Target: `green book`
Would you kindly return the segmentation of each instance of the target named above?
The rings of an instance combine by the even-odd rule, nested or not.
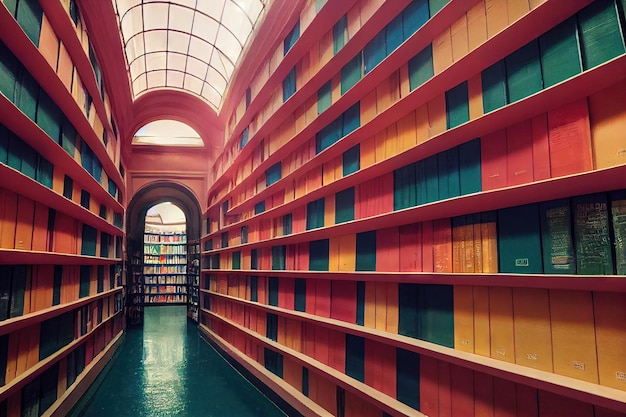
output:
[[[38,0],[19,0],[16,17],[18,23],[35,46],[39,47],[39,40],[43,16],[43,11]]]
[[[22,140],[11,132],[9,132],[8,144],[7,159],[7,165],[12,168],[16,170],[21,172],[22,160],[22,154],[24,143]]]
[[[91,275],[92,267],[88,265],[81,265],[80,270],[79,293],[79,298],[81,298],[89,296],[90,288]]]
[[[341,69],[341,95],[342,95],[355,85],[361,78],[362,74],[362,56],[360,51],[358,54]]]
[[[59,374],[59,363],[57,362],[43,372],[40,376],[39,410],[44,411],[46,410],[56,401],[57,397]]]
[[[22,152],[21,173],[33,179],[36,179],[37,165],[38,153],[31,146],[24,142],[22,145]]]
[[[0,321],[7,320],[10,316],[10,310],[11,288],[13,269],[15,267],[8,265],[0,265]]]
[[[426,176],[426,167],[424,159],[419,161],[415,162],[415,169],[416,197],[416,205],[420,205],[428,203],[427,195]]]
[[[347,18],[347,14],[344,14],[339,20],[333,27],[333,53],[336,54],[342,49],[346,42],[348,33],[347,32],[348,25]]]
[[[624,53],[625,51],[624,39],[620,29],[620,24],[617,12],[616,4],[614,0],[596,0],[578,13],[578,21],[582,55],[583,66],[584,70],[592,68],[610,60]]]
[[[281,354],[277,352],[271,350],[267,348],[264,348],[264,365],[266,369],[278,376],[282,378],[283,374],[283,358]]]
[[[459,158],[459,173],[460,195],[472,194],[482,191],[482,179],[480,169],[480,138],[475,138],[458,146]]]
[[[541,230],[543,257],[543,267],[544,273],[551,274],[576,274],[576,263],[574,252],[571,211],[569,198],[539,203],[540,210]]]
[[[322,113],[330,107],[332,103],[332,90],[331,81],[328,81],[319,89],[317,94],[318,96],[317,106],[318,110],[318,115]]]
[[[430,14],[432,16],[433,16],[445,6],[450,0],[429,0]]]
[[[385,59],[386,55],[386,30],[382,30],[367,44],[365,46],[363,50],[363,54],[364,74],[367,74],[369,72],[381,62]]]
[[[76,143],[77,133],[73,125],[66,119],[64,119],[62,127],[61,144],[63,148],[70,156],[74,157],[76,150]]]
[[[609,217],[607,206],[607,196],[604,192],[571,198],[574,221],[574,228],[575,248],[577,267],[577,273],[581,275],[613,275],[613,258],[610,238]]]
[[[488,113],[508,104],[506,69],[504,60],[501,60],[481,72],[482,90],[483,105],[484,113]]]
[[[294,310],[303,312],[306,311],[306,279],[302,278],[295,278],[294,289]]]
[[[580,73],[582,69],[581,55],[579,47],[578,31],[576,18],[572,17],[550,30],[539,38],[539,44],[541,60],[541,67],[543,78],[544,87],[547,88]]]
[[[467,80],[463,82],[445,93],[446,111],[446,117],[447,129],[450,129],[469,121],[469,106],[468,87]]]
[[[498,235],[499,271],[503,273],[543,273],[539,212],[537,203],[498,210]]]
[[[280,246],[272,246],[272,270],[285,270],[286,266],[286,248],[285,244]],[[234,268],[234,256],[233,258],[233,270]]]
[[[39,417],[42,413],[39,412],[40,384],[40,377],[36,377],[28,383],[22,388],[21,397],[21,417]]]
[[[376,231],[360,232],[356,234],[356,271],[376,271]]]
[[[543,87],[543,83],[538,43],[535,39],[505,58],[505,62],[507,78],[507,85],[509,102],[514,102],[522,99],[540,91]]]
[[[459,149],[457,146],[446,151],[447,170],[448,184],[448,190],[449,198],[456,197],[461,195],[460,176],[460,172]]]
[[[7,8],[13,17],[15,17],[17,10],[17,6],[18,0],[3,0],[3,3]]]
[[[296,67],[294,67],[287,75],[283,82],[283,102],[285,102],[295,93],[296,89]],[[242,142],[244,145],[246,144]]]
[[[429,0],[412,0],[402,12],[403,36],[405,40],[412,36],[420,28],[428,21],[431,15],[429,12]]]
[[[60,140],[63,121],[63,114],[55,103],[43,89],[40,89],[37,107],[36,120],[37,125],[53,139],[58,144]]]
[[[439,198],[438,160],[437,155],[432,155],[434,156],[429,157],[424,160],[425,168],[426,199],[427,204],[428,203],[437,201],[440,197]]]
[[[447,152],[444,151],[437,154],[438,182],[438,200],[442,200],[450,198],[449,184],[448,171]]]
[[[39,89],[39,85],[36,81],[26,69],[22,67],[21,73],[19,77],[19,81],[16,87],[15,104],[27,117],[33,121],[36,121],[37,103]]]
[[[97,268],[97,293],[100,293],[104,291],[104,279],[105,275],[104,266],[102,265],[98,265]],[[97,301],[101,302],[103,300],[101,299]],[[98,323],[102,320],[100,319],[99,321],[98,319]]]
[[[40,361],[46,358],[57,350],[58,340],[58,336],[60,329],[60,320],[58,316],[41,322],[40,330],[40,334],[39,357]]]
[[[335,194],[335,223],[337,224],[345,222],[354,220],[355,199],[354,186],[345,190],[339,192]]]
[[[307,204],[306,216],[306,230],[324,227],[324,198],[322,198],[311,202]]]
[[[21,64],[4,43],[0,43],[0,92],[4,94],[11,102],[15,103],[15,95],[16,85],[21,69]],[[7,5],[6,0],[3,4]]]
[[[48,188],[52,188],[53,180],[53,175],[54,165],[46,159],[40,155],[38,156],[37,163],[36,180]]]
[[[423,340],[452,348],[454,344],[453,286],[449,285],[426,285],[420,284],[418,292],[418,310],[417,314],[418,324],[418,338]]]
[[[611,220],[614,237],[615,262],[616,266],[616,273],[619,275],[626,275],[626,190],[610,192],[611,212]]]
[[[321,240],[313,241],[309,242],[309,270],[314,271],[329,271],[329,239],[323,239]]]
[[[343,177],[353,173],[358,171],[360,168],[360,145],[358,144],[344,152],[342,156],[342,161]]]
[[[281,179],[282,167],[282,165],[280,161],[279,161],[266,170],[265,174],[266,178],[266,186],[269,186],[278,181]]]
[[[414,338],[418,338],[419,334],[418,309],[419,293],[419,288],[418,284],[398,283],[398,290],[399,295],[398,302],[399,307],[398,316],[398,334]]]
[[[412,163],[403,167],[399,168],[394,171],[394,211],[416,206],[417,204],[416,169],[416,164]]]
[[[341,139],[342,135],[343,119],[343,114],[323,128],[316,134],[316,155],[335,143]]]
[[[397,400],[417,410],[420,410],[420,354],[400,348],[396,348],[396,367],[397,371],[396,378],[396,396]]]
[[[409,60],[409,80],[410,90],[412,91],[420,86],[434,76],[434,71],[432,53],[432,44],[430,44]]]
[[[365,281],[357,281],[357,299],[356,320],[356,324],[362,326],[364,325],[365,307]]]
[[[55,349],[55,351],[62,347],[63,347],[70,343],[74,340],[75,330],[75,316],[73,311],[70,311],[59,316],[59,331],[57,341],[58,345]]]
[[[11,318],[21,316],[24,314],[24,301],[27,284],[31,279],[31,268],[26,265],[14,265],[13,270],[11,284],[9,315]]]
[[[7,164],[9,147],[9,131],[4,125],[0,124],[0,163]]]
[[[91,226],[83,223],[82,236],[81,255],[96,256],[97,236],[97,230]]]
[[[100,254],[99,256],[103,258],[108,258],[109,256],[109,250],[111,239],[111,235],[108,234],[104,232],[100,232],[101,241],[100,250]]]
[[[344,137],[355,130],[360,127],[360,102],[357,102],[349,108],[343,113],[342,130],[342,137]]]
[[[266,337],[271,340],[277,341],[278,335],[278,315],[271,313],[266,313]]]
[[[350,334],[346,334],[345,347],[345,374],[361,382],[364,382],[365,368],[365,345],[364,338]]]
[[[232,253],[232,268],[233,270],[237,270],[241,269],[241,252],[239,251]]]

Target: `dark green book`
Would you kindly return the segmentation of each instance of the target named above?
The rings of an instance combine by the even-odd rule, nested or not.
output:
[[[360,232],[356,234],[356,271],[376,271],[376,231]]]
[[[399,297],[398,302],[399,306],[398,317],[398,333],[405,336],[416,338],[418,338],[419,334],[418,309],[419,289],[418,284],[398,283],[398,289]]]
[[[88,265],[80,265],[80,277],[79,294],[79,298],[81,298],[89,296],[91,276],[92,267]]]
[[[58,337],[60,330],[60,318],[57,316],[41,322],[40,331],[39,354],[39,359],[40,361],[55,353],[58,347]]]
[[[623,34],[621,33],[615,0],[596,0],[578,13],[578,21],[582,55],[583,66],[584,70],[592,68],[610,60],[624,53],[625,49]]]
[[[62,146],[70,156],[74,157],[76,149],[76,141],[77,133],[73,125],[66,119],[64,119],[62,127],[61,144]]]
[[[343,113],[342,132],[342,137],[343,137],[360,127],[360,102],[358,101]]]
[[[266,313],[266,337],[271,340],[277,341],[278,335],[278,315],[271,313]],[[272,305],[274,304],[269,304]]]
[[[258,276],[251,276],[249,286],[250,284],[250,301],[257,302],[258,302]],[[205,288],[209,288],[208,284]]]
[[[403,36],[405,40],[412,36],[420,28],[428,21],[431,15],[429,12],[429,0],[414,0],[402,11]]]
[[[626,191],[623,190],[610,193],[611,211],[611,220],[614,239],[613,240],[614,244],[616,272],[619,275],[626,275]]]
[[[91,226],[83,224],[82,232],[82,236],[81,255],[96,256],[97,236],[97,230]]]
[[[386,55],[386,30],[382,30],[367,44],[365,46],[363,50],[363,56],[364,74],[367,74],[369,72],[381,62],[385,59]]]
[[[581,53],[579,47],[578,31],[576,18],[572,17],[550,30],[539,38],[539,43],[541,59],[541,67],[543,78],[544,88],[549,87],[580,73],[582,70]]]
[[[504,60],[501,60],[481,72],[482,89],[483,107],[484,113],[488,113],[508,104],[506,69]]]
[[[343,177],[353,173],[358,171],[360,168],[360,145],[358,144],[344,152],[342,156],[342,161]]]
[[[426,176],[426,167],[424,159],[419,161],[415,162],[415,169],[416,197],[416,205],[420,205],[428,203],[427,195]]]
[[[16,84],[22,67],[19,61],[8,48],[4,43],[0,43],[0,92],[4,94],[11,102],[15,103]],[[6,0],[3,4],[7,5]]]
[[[53,179],[53,175],[54,165],[47,160],[43,156],[39,155],[37,161],[36,180],[43,185],[49,188],[52,188]]]
[[[57,347],[55,351],[65,346],[74,340],[75,328],[75,316],[73,311],[70,311],[59,316],[59,326],[58,343]]]
[[[535,39],[506,57],[505,61],[507,80],[508,98],[511,103],[522,99],[540,91],[543,87],[543,83],[538,42]]]
[[[285,244],[280,246],[272,246],[272,270],[285,270],[286,266],[286,248]]]
[[[324,198],[322,198],[311,202],[307,204],[306,216],[306,228],[307,230],[324,227],[324,210],[325,202]]]
[[[8,319],[10,316],[10,309],[11,287],[13,271],[14,266],[6,265],[0,265],[0,321]]]
[[[459,175],[460,195],[472,194],[482,191],[482,179],[480,169],[480,137],[461,144],[458,148],[459,156]]]
[[[459,149],[457,146],[446,151],[447,170],[448,184],[448,190],[449,198],[456,197],[461,195],[460,176],[460,172]]]
[[[416,206],[417,204],[416,169],[416,164],[412,163],[403,167],[399,168],[394,171],[394,211]]]
[[[35,46],[39,47],[39,40],[43,16],[43,11],[38,0],[19,0],[16,17],[18,23],[29,38],[33,42]]]
[[[294,310],[303,312],[306,311],[306,279],[302,278],[295,278],[294,287]]]
[[[13,17],[15,17],[17,10],[17,6],[18,0],[3,0],[3,4],[7,7],[8,11],[10,12]]]
[[[438,172],[439,174],[438,165],[438,160],[437,155],[432,155],[434,156],[429,157],[424,160],[425,167],[426,199],[426,203],[434,202],[439,200],[439,187]]]
[[[418,324],[418,338],[430,342],[449,347],[454,348],[453,286],[449,285],[429,285],[419,285],[418,296],[418,310],[417,314]]]
[[[446,116],[447,130],[469,121],[469,109],[468,86],[467,81],[463,82],[445,93],[446,111]]]
[[[317,95],[318,95],[317,107],[318,111],[318,115],[325,111],[331,106],[332,102],[332,90],[331,81],[326,82],[318,91]]]
[[[266,369],[278,376],[282,378],[283,374],[283,358],[281,354],[277,352],[271,350],[267,348],[264,348],[264,364]]]
[[[7,164],[9,145],[9,131],[4,125],[0,124],[0,163]]]
[[[59,363],[57,362],[41,374],[40,378],[40,386],[39,409],[42,412],[48,409],[57,399],[59,368]]]
[[[39,85],[36,81],[26,69],[22,67],[22,70],[19,76],[18,86],[16,84],[16,99],[15,104],[27,117],[33,121],[36,121],[37,103],[39,89]]]
[[[76,379],[77,375],[76,364],[76,349],[70,352],[67,356],[67,366],[66,375],[67,383],[66,388],[70,387]],[[84,344],[80,345],[84,347]]]
[[[40,386],[40,377],[35,377],[33,380],[26,384],[22,390],[21,399],[21,417],[39,417],[42,413],[39,412]]]
[[[26,287],[31,278],[31,270],[30,266],[24,265],[13,265],[13,271],[11,285],[10,307],[9,314],[11,318],[21,316],[24,314],[24,300]]]
[[[37,108],[36,121],[37,125],[45,132],[58,144],[60,140],[63,121],[63,114],[55,103],[44,90],[40,89]]]
[[[574,221],[575,253],[576,253],[577,273],[581,275],[613,275],[613,257],[610,237],[609,218],[607,203],[607,196],[604,192],[571,198]]]
[[[31,146],[24,142],[22,145],[22,152],[21,173],[33,179],[36,179],[38,153]]]
[[[362,56],[360,51],[358,54],[341,69],[341,95],[342,95],[355,85],[362,77]]]
[[[346,334],[345,347],[345,374],[361,382],[364,382],[365,366],[365,345],[364,338],[350,334]]]
[[[365,305],[365,281],[357,281],[357,299],[356,320],[356,324],[362,326],[364,325]]]
[[[543,273],[539,211],[537,203],[498,210],[498,240],[499,272],[506,273]]]
[[[347,29],[348,25],[347,18],[347,14],[344,14],[339,20],[333,27],[333,53],[336,54],[342,49],[345,44],[347,40]]]
[[[309,242],[309,270],[314,271],[329,271],[329,239],[323,239],[321,240],[313,241]]]
[[[237,270],[241,269],[241,252],[239,251],[232,253],[232,268],[233,270]]]
[[[385,28],[386,34],[385,51],[387,57],[389,55],[402,44],[404,40],[403,33],[403,17],[402,13],[394,18]]]
[[[449,184],[448,171],[447,152],[444,151],[437,154],[437,166],[438,172],[437,176],[438,180],[438,200],[442,200],[450,198]]]
[[[434,71],[432,53],[432,44],[430,44],[409,60],[409,78],[410,90],[412,91],[420,86],[434,76]]]
[[[420,354],[400,348],[396,348],[396,367],[397,371],[396,380],[396,396],[397,400],[417,410],[420,410]]]
[[[544,273],[553,274],[576,274],[576,262],[574,254],[574,248],[572,230],[572,223],[570,203],[569,199],[562,199],[539,203],[540,212],[543,259],[543,267]]]
[[[7,159],[7,165],[12,168],[16,170],[21,172],[22,160],[22,156],[23,148],[25,144],[21,139],[11,132],[9,132],[8,146]]]
[[[354,220],[355,199],[354,186],[345,190],[339,192],[335,194],[335,224],[339,224],[345,222]]]
[[[6,370],[7,366],[8,358],[8,354],[9,334],[5,334],[0,337],[0,369],[5,371],[5,372],[0,372],[0,386],[5,386]]]

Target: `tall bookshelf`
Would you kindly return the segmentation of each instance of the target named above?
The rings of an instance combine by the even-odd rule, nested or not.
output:
[[[199,290],[200,268],[200,245],[199,240],[188,242],[187,249],[187,314],[189,318],[195,322],[198,322],[199,308]]]
[[[185,233],[175,233],[159,231],[145,231],[144,236],[143,267],[143,305],[173,304],[187,304],[187,242]]]
[[[110,104],[96,55],[81,21],[75,2],[44,2],[20,0],[0,2],[0,188],[0,329],[0,415],[66,415],[116,351],[124,329],[122,288],[124,229],[124,179],[120,173],[121,165],[117,135],[110,112]]]
[[[305,414],[340,415],[446,415],[611,416],[626,413],[625,334],[620,324],[626,318],[623,233],[626,108],[625,2],[621,1],[417,1],[327,3],[308,0],[292,30],[274,46],[229,120],[224,150],[214,166],[201,243],[200,328],[212,341]]]

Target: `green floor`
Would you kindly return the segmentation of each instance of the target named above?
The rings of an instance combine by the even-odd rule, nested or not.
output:
[[[283,412],[231,367],[213,348],[200,338],[197,328],[186,320],[185,306],[146,307],[143,328],[132,328],[128,330],[120,351],[102,382],[85,407],[73,415],[89,417],[103,417],[107,416],[122,417],[166,417],[173,416],[196,417],[223,416],[284,416]]]

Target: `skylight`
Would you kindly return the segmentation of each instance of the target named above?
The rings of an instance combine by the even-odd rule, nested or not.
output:
[[[135,133],[132,143],[140,145],[157,145],[166,146],[170,145],[179,146],[203,146],[203,142],[198,133],[186,124],[172,120],[159,120],[145,125]]]
[[[134,97],[151,90],[165,87],[186,90],[204,98],[216,111],[221,107],[222,99],[240,56],[269,0],[112,0],[118,16]]]

